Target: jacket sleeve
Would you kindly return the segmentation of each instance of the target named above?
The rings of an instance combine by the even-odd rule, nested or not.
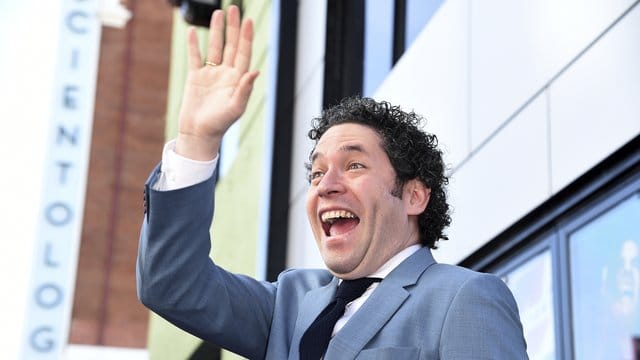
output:
[[[182,329],[200,338],[249,358],[262,358],[265,354],[274,306],[276,288],[275,284],[258,281],[249,277],[230,273],[214,264],[209,255],[211,246],[210,233],[214,204],[214,175],[208,180],[186,188],[172,191],[156,191],[151,188],[159,173],[158,166],[145,185],[145,214],[140,237],[136,271],[138,296],[141,302],[150,309]]]
[[[440,359],[527,359],[526,345],[516,303],[510,291],[502,281],[493,275],[485,274],[480,274],[470,278],[462,285],[453,299],[445,318],[441,336]]]

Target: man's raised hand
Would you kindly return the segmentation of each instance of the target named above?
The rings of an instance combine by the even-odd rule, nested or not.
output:
[[[203,59],[198,46],[197,36],[194,28],[188,29],[188,71],[179,118],[179,127],[175,150],[179,155],[196,160],[212,160],[218,152],[222,137],[227,130],[244,112],[255,81],[258,71],[248,71],[251,59],[253,36],[253,25],[251,19],[246,19],[240,23],[239,9],[235,6],[230,6],[227,12],[226,34],[225,36],[224,11],[215,10],[211,19],[209,40],[206,58]]]

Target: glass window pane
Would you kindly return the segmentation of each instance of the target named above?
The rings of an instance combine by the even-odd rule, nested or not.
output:
[[[572,310],[575,359],[633,359],[633,341],[640,336],[640,194],[635,194],[570,235]]]
[[[406,5],[406,23],[405,27],[406,31],[405,38],[405,49],[409,48],[415,39],[442,4],[444,0],[407,0]]]
[[[530,359],[555,359],[554,311],[553,302],[552,271],[551,256],[550,251],[546,250],[532,258],[520,266],[503,276],[503,279],[513,293],[518,305],[525,338],[527,342],[527,351]]]
[[[363,96],[372,96],[375,91],[382,82],[391,69],[393,53],[393,24],[394,4],[394,0],[367,0],[365,4],[365,37],[363,75]]]

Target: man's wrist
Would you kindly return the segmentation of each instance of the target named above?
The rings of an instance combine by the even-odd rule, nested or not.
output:
[[[190,186],[206,180],[211,177],[217,164],[217,153],[213,160],[207,161],[199,161],[187,158],[175,152],[175,139],[165,145],[163,152],[161,170],[160,176],[155,184],[151,186],[156,190],[165,191],[174,190]]]
[[[176,139],[174,151],[177,154],[188,159],[199,161],[210,161],[214,159],[219,151],[221,140],[221,138],[217,136],[208,137],[204,137],[191,134],[179,133]]]

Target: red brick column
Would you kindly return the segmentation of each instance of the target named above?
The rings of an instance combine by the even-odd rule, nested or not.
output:
[[[122,1],[133,14],[125,29],[103,28],[102,34],[88,183],[70,336],[70,343],[80,344],[143,348],[147,341],[148,311],[137,301],[135,283],[135,263],[140,225],[142,217],[142,189],[149,172],[159,160],[164,139],[165,118],[169,70],[172,20],[172,9],[165,1],[151,0]]]

